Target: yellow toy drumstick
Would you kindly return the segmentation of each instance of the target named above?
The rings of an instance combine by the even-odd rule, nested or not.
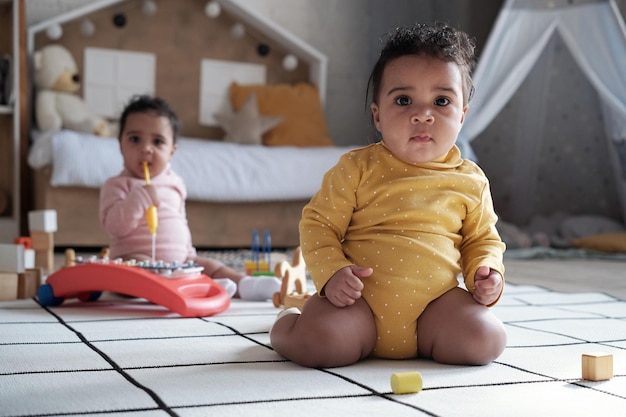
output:
[[[149,230],[152,236],[152,260],[155,261],[156,241],[156,232],[158,225],[157,207],[153,205],[146,210],[146,218]],[[145,179],[147,185],[150,185],[150,177],[148,165],[148,161],[144,161],[143,163]]]

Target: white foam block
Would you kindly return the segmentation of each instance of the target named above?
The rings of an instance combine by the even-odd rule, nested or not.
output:
[[[24,254],[24,268],[27,269],[34,269],[35,267],[35,250],[33,249],[25,249]]]
[[[19,244],[0,244],[0,272],[8,272],[23,273],[25,270],[25,249],[23,245]]]
[[[28,216],[29,222],[29,231],[45,232],[50,233],[57,231],[57,214],[56,210],[38,210],[34,211],[30,211]]]

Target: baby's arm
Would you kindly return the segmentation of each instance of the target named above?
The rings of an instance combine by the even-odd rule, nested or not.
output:
[[[463,222],[461,233],[463,237],[461,248],[463,274],[466,287],[470,289],[476,302],[488,306],[494,305],[500,298],[504,285],[504,276],[503,254],[505,247],[495,227],[498,219],[494,209],[488,182],[485,183],[481,191],[481,201],[474,209],[469,211]]]
[[[341,269],[334,274],[326,284],[323,292],[327,299],[336,307],[343,307],[354,304],[355,301],[361,297],[361,292],[363,285],[361,278],[369,277],[373,272],[372,268],[366,268],[354,266],[348,266]]]
[[[143,186],[128,190],[122,181],[113,181],[105,183],[101,190],[100,197],[100,222],[104,229],[110,236],[121,237],[126,236],[138,227],[142,219],[145,219],[145,210],[153,204],[155,204],[148,192],[144,190]]]
[[[495,270],[483,265],[477,269],[474,279],[474,287],[473,298],[479,303],[483,305],[491,305],[497,301],[502,291],[503,279],[500,273]]]
[[[144,189],[148,194],[153,205],[157,207],[159,206],[160,202],[157,191],[156,187],[152,184],[147,184],[143,186]]]

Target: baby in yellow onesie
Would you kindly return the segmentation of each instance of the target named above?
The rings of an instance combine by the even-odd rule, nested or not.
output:
[[[373,121],[382,138],[380,142],[349,152],[325,175],[321,188],[304,209],[300,227],[301,246],[308,270],[318,290],[301,311],[288,310],[280,314],[270,334],[273,347],[278,353],[305,366],[343,366],[368,356],[398,359],[422,356],[446,363],[463,364],[485,364],[496,358],[506,346],[505,329],[488,308],[499,300],[504,286],[502,257],[504,246],[495,228],[496,218],[487,178],[475,163],[462,159],[455,142],[464,120],[473,88],[470,74],[474,63],[473,44],[466,34],[444,25],[416,25],[398,29],[390,36],[370,77]],[[462,275],[466,289],[460,288],[458,278]]]

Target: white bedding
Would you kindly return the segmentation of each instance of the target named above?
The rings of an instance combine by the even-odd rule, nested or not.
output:
[[[341,155],[355,147],[328,147],[312,148],[290,147],[273,147],[233,144],[203,139],[179,138],[177,151],[172,161],[172,168],[185,180],[190,200],[230,202],[282,201],[308,199],[318,190],[324,173],[336,163]],[[52,164],[51,186],[81,186],[98,189],[108,177],[118,174],[122,169],[122,161],[117,138],[104,138],[67,130],[52,134],[42,135],[35,140],[28,159],[30,166],[36,169]]]

